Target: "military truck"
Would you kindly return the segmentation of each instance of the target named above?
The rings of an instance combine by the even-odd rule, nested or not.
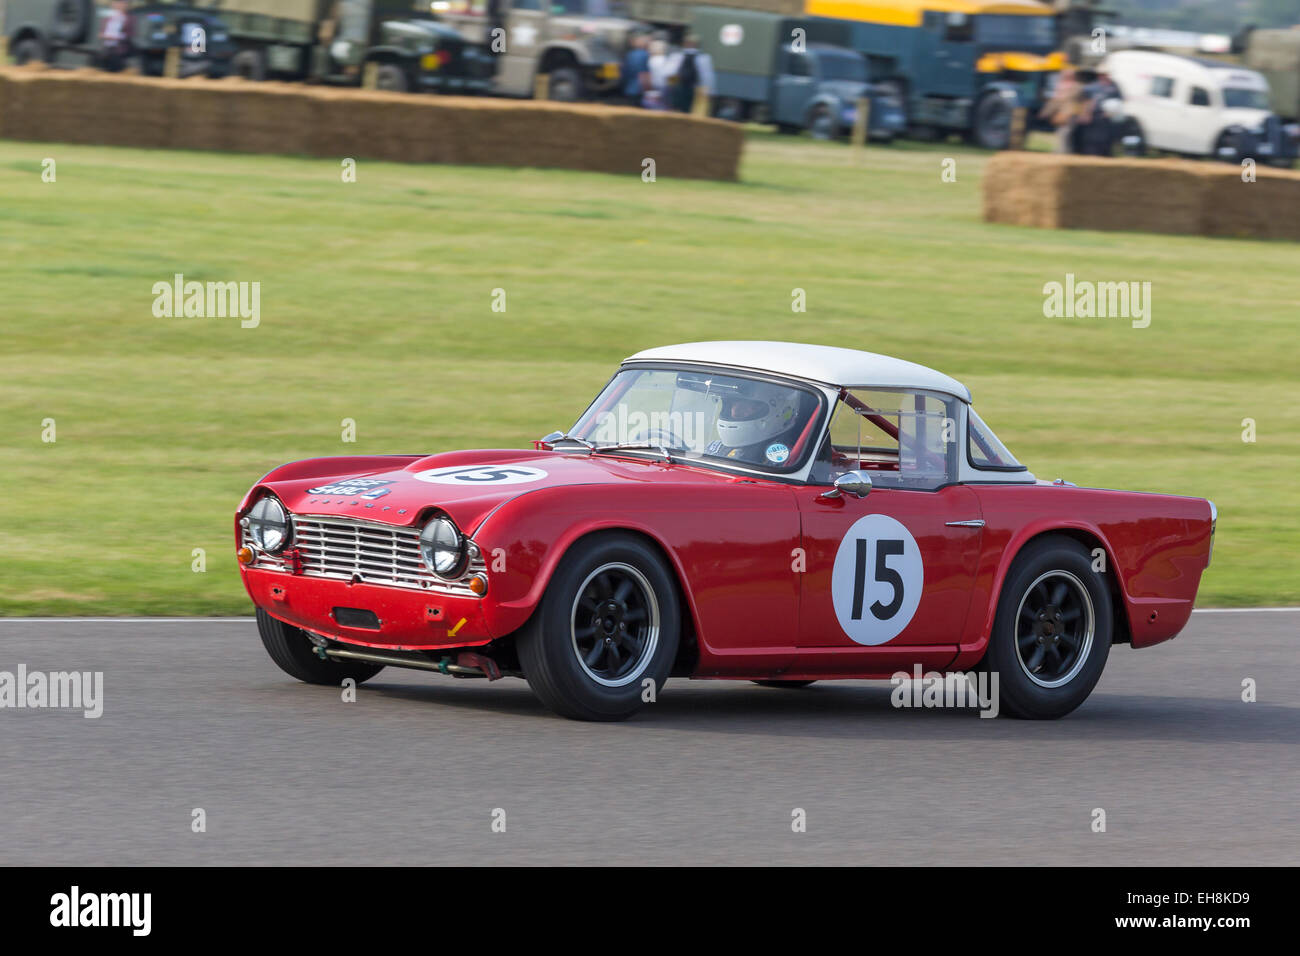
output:
[[[1014,108],[1025,107],[1030,118],[1037,116],[1050,81],[1067,62],[1058,48],[1057,10],[1035,0],[714,0],[701,4],[672,0],[624,0],[629,13],[639,19],[680,32],[689,26],[693,10],[701,6],[742,8],[808,20],[808,42],[853,49],[867,58],[869,80],[891,89],[905,104],[910,130],[921,138],[962,132],[984,148],[1005,148],[1009,143]]]
[[[10,55],[15,63],[45,62],[62,69],[104,65],[105,53],[100,38],[102,20],[110,12],[107,2],[100,6],[92,0],[0,0],[0,32],[7,38]],[[218,77],[229,74],[234,49],[224,23],[210,12],[188,4],[150,3],[132,6],[132,54],[126,66],[135,66],[145,75],[162,76],[168,49],[179,48],[179,71],[182,76],[202,74]]]
[[[1286,29],[1248,29],[1234,41],[1234,52],[1240,53],[1242,64],[1264,75],[1268,82],[1271,93],[1270,104],[1274,113],[1289,121],[1300,121],[1300,25]]]
[[[811,21],[809,39],[849,47],[868,57],[871,79],[892,85],[907,104],[910,125],[923,137],[960,133],[982,148],[1003,149],[1010,144],[1013,109],[1024,106],[1030,119],[1038,115],[1050,80],[1065,64],[1065,55],[1056,50],[1057,32],[1053,9],[1029,0],[808,0],[804,4]]]
[[[527,97],[535,95],[538,76],[546,76],[545,95],[552,100],[571,101],[617,94],[620,87],[622,60],[632,34],[646,28],[630,17],[622,0],[433,0],[431,7],[439,20],[452,26],[470,41],[481,44],[496,55],[496,71],[491,92],[506,96]]]
[[[690,27],[699,39],[699,49],[711,57],[715,75],[714,114],[728,120],[774,123],[781,132],[794,133],[806,129],[818,140],[843,137],[854,127],[859,99],[870,100],[869,137],[888,142],[904,129],[906,121],[901,100],[867,82],[867,63],[859,53],[845,48],[799,41],[800,31],[806,35],[806,19],[738,9],[698,7],[692,11]]]
[[[301,80],[343,85],[359,85],[371,73],[378,88],[398,91],[483,92],[491,86],[492,64],[490,55],[435,18],[425,4],[402,0],[194,0],[201,5],[220,12],[238,49],[231,67],[236,74],[252,80],[276,79]]]

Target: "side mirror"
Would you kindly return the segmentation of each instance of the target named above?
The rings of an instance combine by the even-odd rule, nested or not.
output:
[[[838,498],[845,494],[860,498],[867,497],[873,486],[871,477],[865,471],[852,471],[839,476],[835,479],[833,488],[823,493],[820,497],[825,498]]]

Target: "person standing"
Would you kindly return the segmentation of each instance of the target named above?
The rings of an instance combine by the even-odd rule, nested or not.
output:
[[[113,0],[111,7],[102,24],[100,32],[101,47],[103,51],[102,68],[110,72],[119,72],[124,69],[131,50],[132,19],[128,9],[127,0]]]
[[[669,84],[671,60],[667,44],[664,40],[656,38],[650,43],[647,70],[649,84],[643,91],[642,105],[651,109],[664,109],[668,108],[667,93]]]
[[[688,113],[692,110],[697,89],[702,90],[706,96],[714,90],[714,76],[711,56],[699,50],[699,40],[695,34],[687,34],[683,42],[683,49],[676,59],[675,68],[672,73],[675,78],[672,107],[678,111]]]
[[[647,35],[639,33],[632,36],[622,66],[622,94],[628,105],[639,105],[649,79],[649,39]]]
[[[1052,94],[1040,112],[1040,117],[1051,123],[1055,131],[1054,153],[1074,153],[1075,128],[1080,110],[1079,100],[1081,88],[1075,71],[1070,67],[1060,72]]]

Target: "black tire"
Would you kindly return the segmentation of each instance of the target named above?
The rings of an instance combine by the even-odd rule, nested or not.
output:
[[[1121,131],[1121,143],[1124,154],[1131,157],[1140,158],[1146,156],[1148,148],[1144,131],[1139,121],[1131,117],[1126,119]]]
[[[652,679],[658,694],[670,674],[680,638],[680,607],[675,580],[656,551],[641,539],[613,532],[581,541],[561,560],[536,611],[518,637],[518,652],[524,675],[536,695],[554,712],[572,719],[606,721],[627,719],[643,706],[643,680]]]
[[[408,92],[410,88],[410,81],[407,73],[401,66],[391,63],[383,63],[377,65],[376,76],[376,89],[397,92]]]
[[[747,110],[745,103],[737,98],[731,97],[722,97],[717,100],[713,113],[716,118],[731,122],[745,122]]]
[[[53,35],[66,44],[79,44],[91,40],[91,27],[97,23],[94,0],[59,0],[54,13]]]
[[[257,623],[262,642],[271,658],[285,673],[305,683],[338,686],[348,677],[361,684],[383,670],[383,666],[353,661],[339,661],[322,659],[315,653],[313,644],[301,629],[285,624],[258,607],[256,614]]]
[[[972,135],[973,142],[982,148],[992,150],[1006,150],[1010,144],[1011,132],[1012,108],[1006,97],[994,92],[983,97],[976,106],[973,118]]]
[[[814,108],[809,116],[807,127],[812,138],[821,141],[831,141],[837,139],[840,134],[839,125],[830,108],[823,104]]]
[[[1088,697],[1101,675],[1107,659],[1113,631],[1112,598],[1103,574],[1092,570],[1092,558],[1088,550],[1073,538],[1051,535],[1032,541],[1014,560],[1002,588],[988,649],[981,667],[998,675],[1000,709],[1010,716],[1026,719],[1057,719],[1073,711]],[[1091,618],[1091,636],[1086,635]]]
[[[267,67],[265,55],[260,49],[249,49],[237,52],[231,60],[230,69],[231,74],[252,81],[260,82],[265,80],[267,76]]]
[[[1238,130],[1229,129],[1222,132],[1216,142],[1211,159],[1236,165],[1248,156],[1249,151],[1245,144],[1245,136]],[[1230,151],[1229,155],[1224,155],[1224,151]]]
[[[44,61],[45,57],[44,47],[38,39],[29,37],[18,42],[13,48],[11,54],[15,65],[23,65],[29,63]]]
[[[759,686],[773,688],[796,689],[806,687],[816,682],[815,680],[754,680],[753,683]]]
[[[548,82],[548,99],[563,102],[576,102],[582,100],[584,96],[584,85],[581,73],[575,66],[562,66],[554,69],[549,73]]]

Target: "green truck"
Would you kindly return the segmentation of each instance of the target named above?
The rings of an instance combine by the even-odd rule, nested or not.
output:
[[[711,58],[715,80],[713,113],[723,119],[772,123],[782,132],[809,130],[815,139],[834,139],[847,135],[856,122],[859,100],[870,102],[868,136],[888,143],[906,127],[902,102],[890,92],[868,82],[866,60],[849,48],[799,42],[800,30],[806,35],[808,21],[799,17],[722,7],[696,7],[691,14],[689,28],[698,38],[700,50]]]
[[[319,82],[357,84],[371,71],[379,89],[489,94],[524,97],[536,94],[538,77],[546,77],[545,95],[553,99],[574,100],[614,93],[619,85],[621,60],[631,33],[642,26],[622,16],[617,0],[298,0],[196,0],[220,12],[240,50],[235,59],[235,72],[251,79],[305,79]]]
[[[10,57],[16,63],[43,62],[62,68],[108,66],[100,37],[101,25],[109,10],[107,0],[100,5],[91,0],[0,0],[0,34],[6,38]],[[137,68],[145,75],[162,76],[168,50],[177,47],[180,76],[201,74],[219,77],[229,74],[234,49],[224,24],[213,13],[190,4],[152,3],[131,5],[131,53],[125,65]]]
[[[233,72],[252,80],[276,79],[302,80],[341,85],[360,85],[370,76],[378,88],[398,91],[419,90],[459,93],[485,92],[492,84],[493,63],[490,55],[435,18],[427,4],[412,5],[411,0],[194,0],[220,14],[238,50],[232,62]]]

